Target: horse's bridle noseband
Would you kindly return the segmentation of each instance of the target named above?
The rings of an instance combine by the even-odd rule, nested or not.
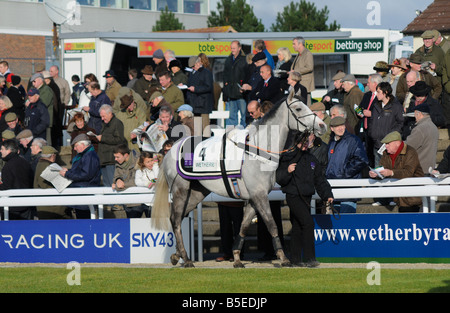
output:
[[[299,117],[295,114],[291,107],[291,105],[297,102],[299,102],[303,103],[303,102],[299,100],[296,100],[289,103],[286,100],[286,104],[290,112],[296,121],[297,123],[297,129],[299,132],[299,128],[298,124],[300,124],[305,127],[305,128],[307,131],[312,131],[314,134],[315,120],[317,117],[317,115],[312,112],[309,114],[304,115]],[[313,115],[314,117],[313,127],[312,130],[310,130],[308,126],[303,123],[300,119],[306,117],[311,116],[309,115]],[[288,126],[289,124],[289,114],[288,116]]]

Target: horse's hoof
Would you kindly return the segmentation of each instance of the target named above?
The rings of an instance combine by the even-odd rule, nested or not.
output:
[[[233,266],[235,268],[245,268],[244,264],[242,262],[238,261],[234,263]]]
[[[172,254],[170,257],[171,264],[175,266],[178,262],[180,258],[177,256],[175,255],[177,254]]]
[[[281,262],[281,266],[284,267],[292,267],[292,263],[288,260],[287,260],[283,262]]]
[[[195,268],[195,267],[192,261],[189,261],[184,264],[184,268]]]

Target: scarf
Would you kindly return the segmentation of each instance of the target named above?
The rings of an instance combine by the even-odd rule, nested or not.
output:
[[[397,157],[403,149],[404,147],[404,142],[402,141],[396,153],[395,154],[391,154],[389,155],[391,159],[392,164],[392,168],[394,168],[395,161]]]
[[[77,154],[73,159],[72,161],[72,165],[76,162],[81,159],[83,155],[89,151],[94,150],[94,147],[91,145],[90,147],[86,149],[82,152]]]

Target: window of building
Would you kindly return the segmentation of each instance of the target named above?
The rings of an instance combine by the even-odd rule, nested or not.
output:
[[[208,14],[207,9],[207,0],[185,0],[184,3],[184,13],[203,14]]]
[[[129,2],[125,0],[100,0],[100,7],[115,8],[127,8],[126,3],[127,2]]]
[[[151,7],[151,0],[129,0],[129,8],[132,9],[149,10],[153,9]]]
[[[316,89],[326,89],[330,83],[332,77],[336,74],[338,70],[347,71],[347,64],[348,55],[342,54],[328,54],[324,55],[314,55],[314,75],[315,85]]]
[[[165,10],[166,5],[167,6],[169,11],[174,12],[178,12],[178,0],[158,0],[157,3],[157,10],[161,11]]]

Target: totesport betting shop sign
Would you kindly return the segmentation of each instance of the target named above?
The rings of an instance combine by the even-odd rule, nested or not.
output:
[[[154,51],[160,49],[164,51],[169,49],[174,51],[177,56],[188,56],[197,55],[200,53],[204,53],[209,56],[216,57],[227,57],[231,52],[230,45],[230,41],[152,41],[140,40],[138,46],[138,57],[152,57]],[[345,39],[314,39],[306,40],[305,46],[314,54],[371,53],[384,52],[384,38],[347,38]],[[290,49],[291,53],[296,54],[292,47],[292,40],[265,40],[267,50],[273,55],[277,55],[277,49],[281,47],[286,47]]]

